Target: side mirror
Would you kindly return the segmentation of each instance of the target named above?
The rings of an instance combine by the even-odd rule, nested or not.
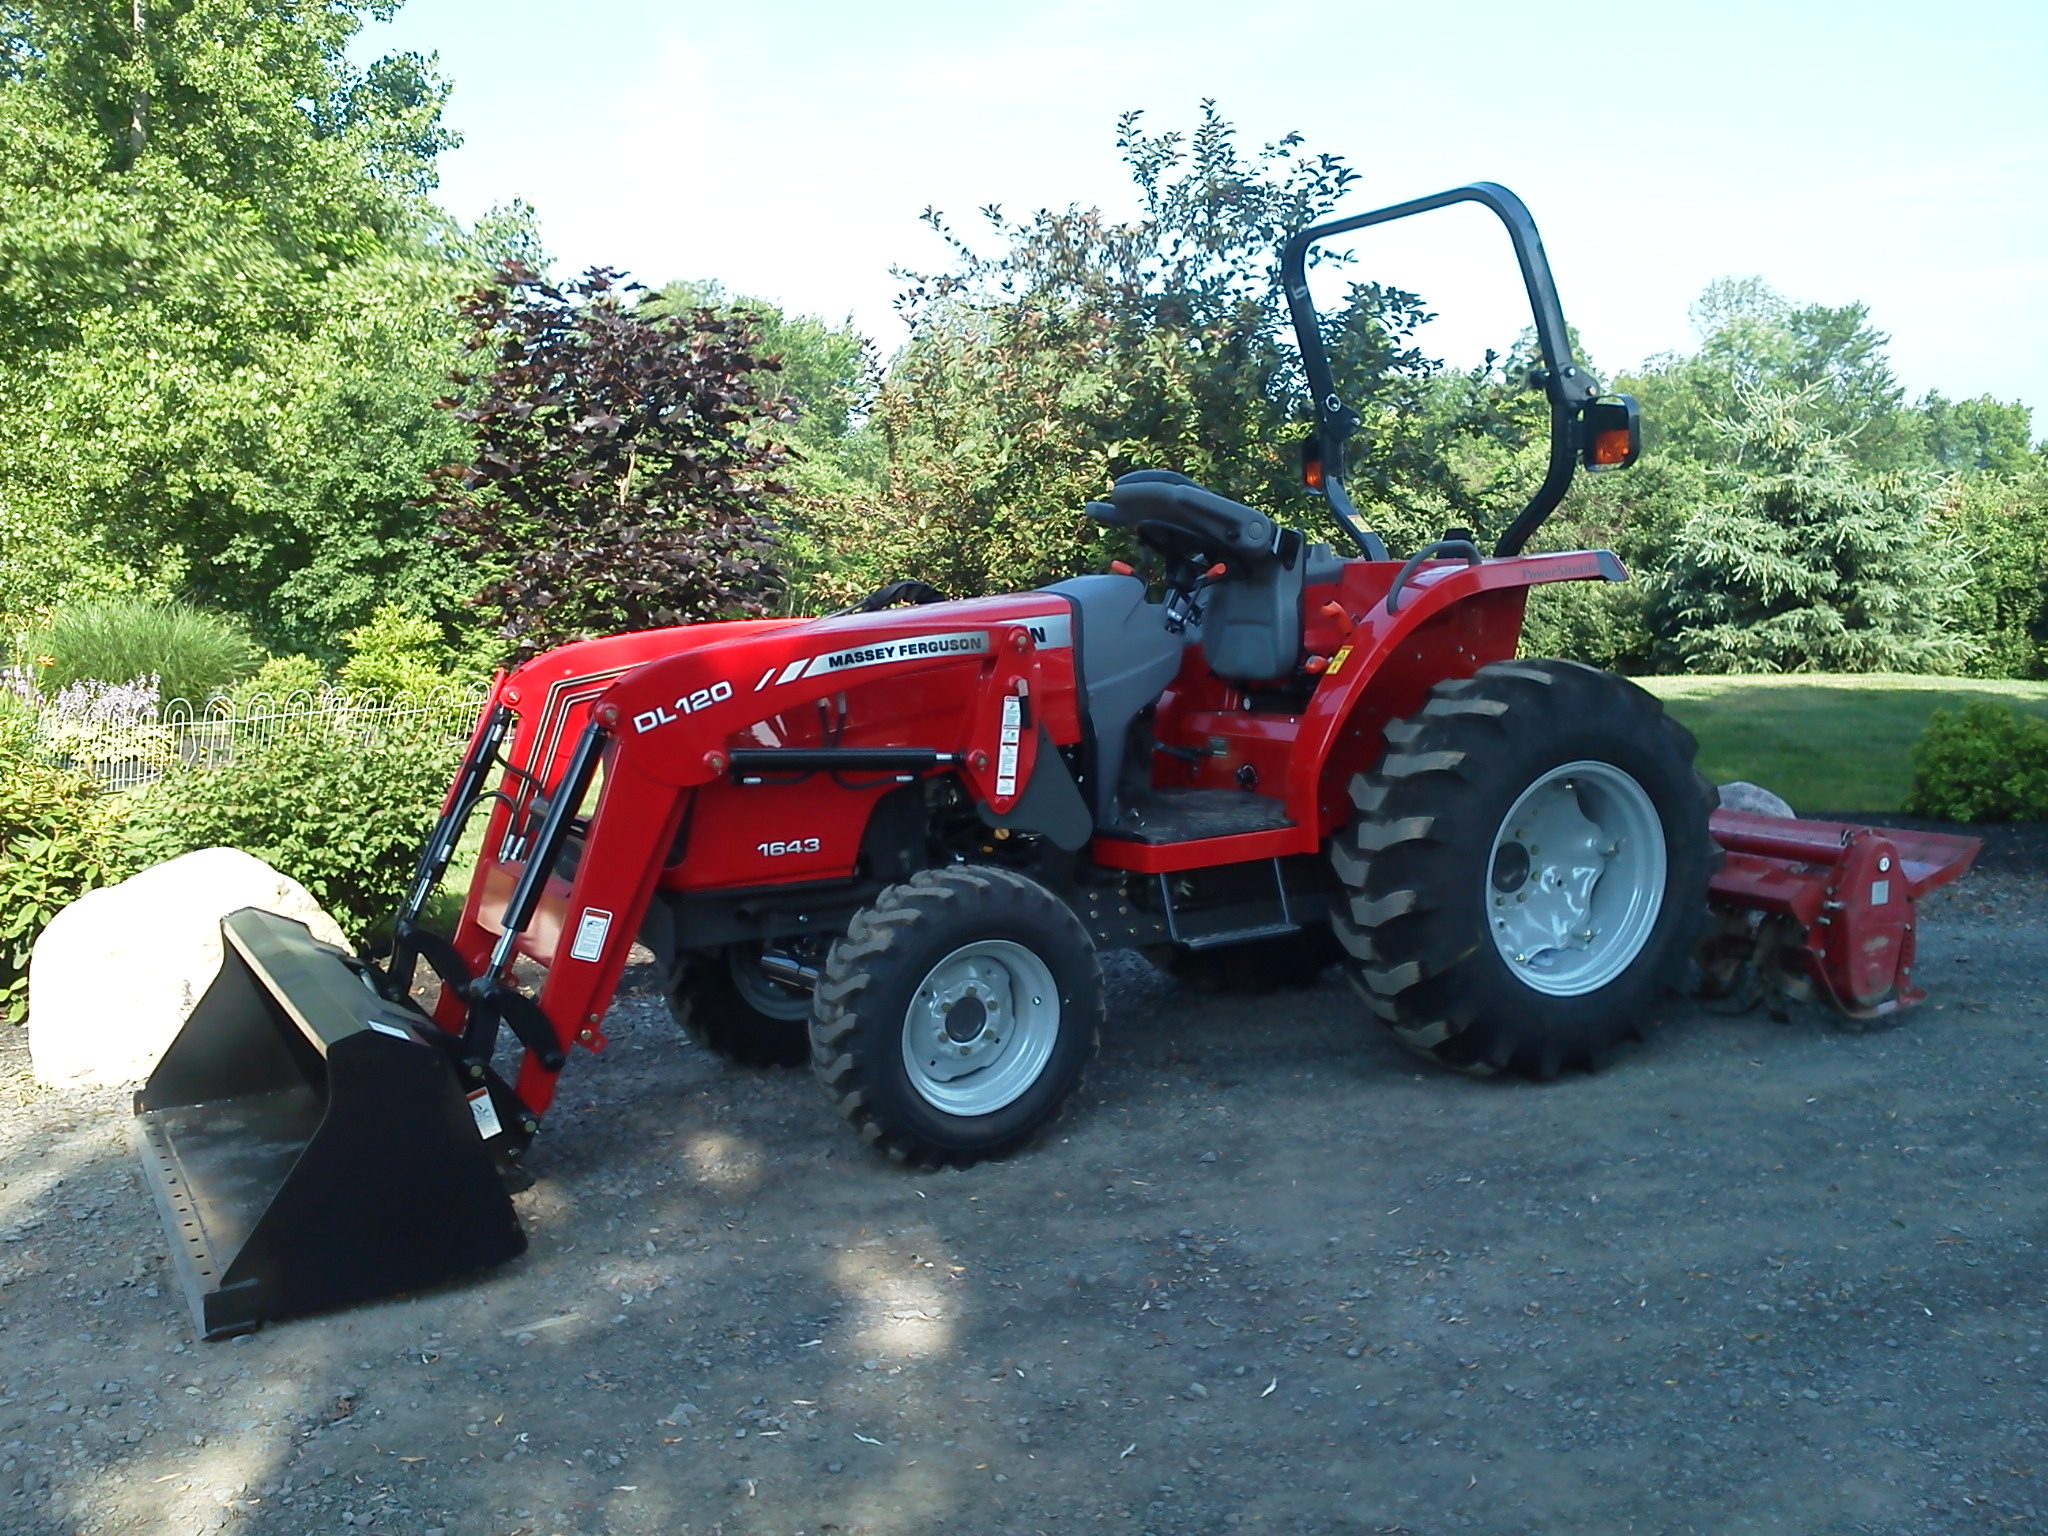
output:
[[[1627,394],[1597,399],[1588,403],[1580,413],[1580,461],[1589,472],[1601,472],[1628,467],[1637,461],[1640,453],[1640,411],[1635,399]]]

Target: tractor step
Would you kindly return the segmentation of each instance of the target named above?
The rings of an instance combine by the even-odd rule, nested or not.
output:
[[[1283,829],[1293,826],[1280,801],[1251,791],[1219,789],[1171,788],[1151,790],[1145,798],[1123,810],[1116,822],[1102,831],[1104,837],[1156,846]]]

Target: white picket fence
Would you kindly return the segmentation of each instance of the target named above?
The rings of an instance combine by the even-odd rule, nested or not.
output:
[[[488,693],[479,685],[415,695],[323,689],[275,698],[261,694],[240,698],[216,698],[198,706],[177,698],[146,714],[83,721],[48,711],[38,720],[37,741],[42,757],[64,766],[89,769],[108,789],[127,790],[151,783],[174,765],[205,767],[231,763],[237,755],[278,742],[336,732],[372,751],[379,740],[441,739],[455,752],[467,744]]]

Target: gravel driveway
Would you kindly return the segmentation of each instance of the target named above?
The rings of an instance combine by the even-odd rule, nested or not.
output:
[[[690,1533],[1191,1532],[1940,1532],[2048,1529],[2048,1387],[2043,1384],[2043,974],[2048,962],[2042,879],[1997,863],[1929,904],[1921,968],[1933,1000],[1893,1032],[1861,1035],[1682,1007],[1606,1072],[1545,1085],[1466,1081],[1421,1069],[1359,1011],[1334,975],[1310,991],[1251,1001],[1180,990],[1133,956],[1115,956],[1104,1057],[1069,1116],[1026,1155],[964,1173],[909,1174],[867,1154],[805,1075],[732,1072],[681,1042],[644,974],[614,1014],[610,1053],[574,1059],[519,1206],[534,1241],[527,1257],[471,1284],[198,1346],[126,1143],[124,1095],[36,1090],[20,1030],[0,1040],[0,1529],[10,1532]]]

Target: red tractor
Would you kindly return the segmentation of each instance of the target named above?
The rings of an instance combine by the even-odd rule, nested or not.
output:
[[[827,618],[703,624],[569,644],[498,678],[380,967],[318,947],[293,923],[247,911],[226,922],[228,966],[137,1102],[145,1158],[174,1233],[201,1331],[215,1337],[295,1312],[421,1284],[516,1253],[524,1240],[506,1195],[573,1048],[603,1049],[603,1021],[636,937],[660,959],[676,1018],[692,1038],[736,1063],[811,1065],[832,1101],[870,1145],[914,1164],[967,1164],[1015,1149],[1059,1111],[1093,1055],[1104,1006],[1098,949],[1137,946],[1176,966],[1227,951],[1239,970],[1310,973],[1341,960],[1367,1009],[1412,1049],[1458,1071],[1547,1077],[1596,1063],[1642,1029],[1704,935],[1724,842],[1805,836],[1811,845],[1740,850],[1719,957],[1757,946],[1865,1011],[1910,1001],[1911,897],[1966,865],[1968,851],[1856,833],[1857,890],[1840,889],[1837,828],[1731,822],[1715,840],[1716,791],[1693,770],[1694,741],[1632,682],[1573,662],[1517,658],[1527,590],[1540,582],[1626,579],[1609,552],[1522,553],[1579,468],[1616,470],[1637,456],[1637,412],[1576,365],[1536,229],[1512,193],[1483,183],[1303,231],[1285,245],[1281,267],[1316,411],[1306,474],[1355,548],[1348,555],[1166,470],[1125,474],[1088,515],[1136,537],[1164,572],[1081,575],[1029,593],[949,602],[911,582]],[[1508,228],[1532,305],[1552,423],[1548,476],[1488,557],[1461,530],[1394,561],[1345,496],[1343,446],[1358,419],[1336,394],[1304,274],[1316,241],[1464,200],[1492,209]],[[419,918],[474,810],[486,804],[482,851],[456,932],[431,934]],[[431,1021],[411,1000],[419,960],[442,979]]]

